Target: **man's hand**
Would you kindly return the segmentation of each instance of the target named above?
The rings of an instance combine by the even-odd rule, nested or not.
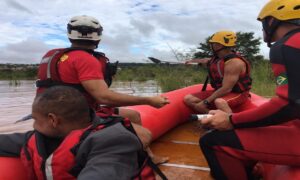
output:
[[[220,110],[212,110],[208,112],[210,113],[209,114],[213,115],[212,116],[208,118],[204,119],[201,120],[201,124],[208,127],[219,130],[229,130],[233,129],[233,125],[231,123],[229,119],[230,114],[227,113]]]
[[[167,97],[159,96],[153,96],[155,97],[150,97],[149,100],[149,105],[156,108],[160,108],[170,103]]]

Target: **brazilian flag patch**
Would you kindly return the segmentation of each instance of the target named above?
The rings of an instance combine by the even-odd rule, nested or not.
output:
[[[285,73],[283,74],[279,74],[281,75],[277,76],[276,81],[277,85],[279,85],[279,86],[288,84],[288,79],[286,74]]]

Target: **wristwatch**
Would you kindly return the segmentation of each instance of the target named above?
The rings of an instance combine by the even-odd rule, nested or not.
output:
[[[211,105],[206,99],[204,100],[203,101],[203,102],[206,106],[207,107]]]

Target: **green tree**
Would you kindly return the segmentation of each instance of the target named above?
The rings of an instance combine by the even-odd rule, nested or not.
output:
[[[264,59],[263,56],[259,54],[260,50],[261,40],[261,38],[255,38],[254,36],[254,32],[237,32],[237,45],[235,49],[236,51],[240,53],[251,62],[254,63]],[[211,57],[212,53],[208,41],[211,38],[210,37],[206,38],[205,43],[200,43],[200,45],[197,49],[198,51],[194,54],[194,58],[200,58]]]
[[[204,43],[200,43],[199,45],[201,46],[197,47],[196,53],[195,51],[194,55],[194,58],[204,58],[211,57],[213,54],[211,50],[211,48],[208,41],[209,41],[210,37],[208,37],[206,38]],[[198,50],[200,51],[197,51]]]

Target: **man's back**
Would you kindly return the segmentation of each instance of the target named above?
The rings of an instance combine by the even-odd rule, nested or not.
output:
[[[127,130],[119,123],[117,124],[92,134],[84,141],[79,149],[79,150],[75,160],[79,160],[88,154],[88,158],[89,160],[84,168],[79,175],[77,179],[92,179],[96,177],[100,177],[104,179],[131,179],[134,174],[138,173],[138,166],[137,151],[141,149],[142,146],[137,137],[132,133]]]

